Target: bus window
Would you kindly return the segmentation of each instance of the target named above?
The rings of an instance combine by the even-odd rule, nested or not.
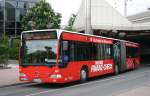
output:
[[[63,41],[62,43],[63,49],[62,58],[63,56],[62,60],[63,62],[62,63],[62,67],[66,67],[69,61],[69,41]]]
[[[104,48],[105,52],[105,59],[112,59],[112,46],[110,45],[105,45],[105,50]]]
[[[126,47],[126,52],[127,56],[126,54],[127,58],[129,58],[139,57],[139,49],[138,48],[130,47]]]
[[[63,51],[67,51],[68,49],[68,41],[63,41]]]
[[[69,41],[69,57],[71,61],[85,61],[90,60],[91,47],[92,47],[90,43],[84,42],[73,41]]]

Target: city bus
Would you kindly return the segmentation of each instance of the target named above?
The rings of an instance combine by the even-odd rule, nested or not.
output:
[[[132,42],[123,40],[116,39],[99,36],[80,33],[76,32],[72,32],[64,30],[54,29],[47,29],[45,30],[38,30],[26,31],[22,32],[21,39],[21,44],[19,54],[19,74],[20,72],[19,79],[22,81],[24,81],[42,83],[66,83],[74,81],[77,81],[84,82],[89,78],[100,76],[107,74],[118,74],[125,71],[138,68],[140,64],[140,50],[139,52],[140,45],[137,43]]]

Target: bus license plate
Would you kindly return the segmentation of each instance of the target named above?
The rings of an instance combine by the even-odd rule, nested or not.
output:
[[[42,80],[40,79],[33,79],[33,82],[38,83],[42,83]]]

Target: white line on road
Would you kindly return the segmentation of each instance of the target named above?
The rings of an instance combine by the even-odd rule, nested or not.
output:
[[[44,91],[37,93],[30,94],[28,95],[24,95],[27,96],[35,96],[41,94],[50,92],[54,92],[58,90],[59,90],[61,89],[56,89],[54,90],[50,90]]]

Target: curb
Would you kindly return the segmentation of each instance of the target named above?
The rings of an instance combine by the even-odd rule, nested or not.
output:
[[[0,88],[12,87],[15,86],[27,84],[31,84],[29,82],[25,82],[23,83],[17,83],[8,85],[4,85],[0,86]]]

